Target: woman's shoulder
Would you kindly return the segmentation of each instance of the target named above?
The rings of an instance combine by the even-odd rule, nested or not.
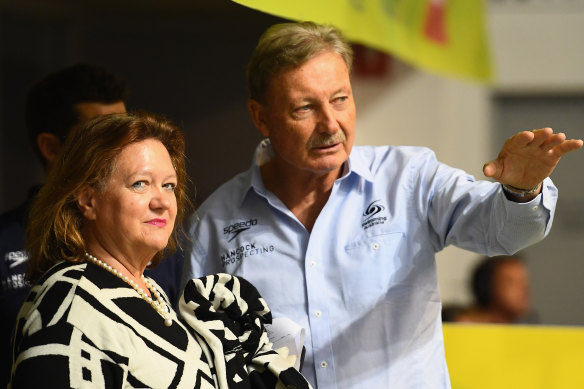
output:
[[[47,270],[36,283],[32,285],[27,301],[37,300],[37,304],[41,302],[37,299],[45,299],[44,295],[55,293],[48,291],[60,289],[63,290],[65,285],[69,287],[65,289],[75,289],[85,274],[87,263],[75,263],[66,261],[62,261],[57,263]]]
[[[46,271],[36,283],[32,285],[31,289],[24,303],[18,316],[18,321],[41,320],[44,322],[55,321],[46,319],[53,313],[68,311],[71,304],[74,300],[74,297],[78,291],[79,284],[84,275],[86,267],[86,263],[75,263],[63,261],[56,264]],[[40,315],[34,312],[42,313]]]
[[[36,285],[39,285],[43,287],[50,287],[60,280],[60,278],[65,277],[71,280],[79,280],[82,276],[85,270],[86,266],[86,262],[78,262],[60,261],[55,264],[44,273],[36,283]]]

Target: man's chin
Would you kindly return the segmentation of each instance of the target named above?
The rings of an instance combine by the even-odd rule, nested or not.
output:
[[[340,170],[347,159],[342,156],[330,157],[326,158],[321,158],[317,159],[311,167],[311,170],[324,174]]]

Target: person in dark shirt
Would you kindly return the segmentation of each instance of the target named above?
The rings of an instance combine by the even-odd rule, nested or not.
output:
[[[69,132],[90,118],[104,114],[127,112],[125,103],[128,93],[126,82],[105,69],[87,64],[77,64],[48,75],[32,86],[27,95],[25,105],[25,119],[30,141],[46,172],[50,170]],[[27,199],[19,206],[0,215],[0,276],[1,280],[0,301],[0,309],[2,313],[1,328],[1,346],[5,357],[10,355],[10,340],[17,314],[30,289],[25,277],[28,264],[28,256],[25,250],[25,228],[30,204],[41,186],[36,186],[30,189]],[[168,295],[173,305],[178,298],[180,274],[182,267],[182,254],[178,253],[155,269],[149,269],[146,273],[158,282]],[[6,387],[10,373],[6,362],[3,367],[0,382],[1,387]],[[1,359],[8,361],[8,357]]]

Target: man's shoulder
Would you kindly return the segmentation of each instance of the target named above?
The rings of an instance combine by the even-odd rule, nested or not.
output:
[[[238,174],[218,187],[210,196],[205,199],[197,211],[197,213],[206,212],[215,209],[222,209],[216,207],[226,205],[232,207],[241,202],[243,197],[250,188],[251,172],[249,171],[242,172]]]
[[[396,155],[419,156],[434,154],[432,150],[427,147],[421,146],[383,145],[379,146],[373,145],[362,145],[360,146],[354,146],[353,151],[350,155],[356,155],[363,156],[370,159],[378,158],[382,158],[387,156]]]
[[[355,146],[351,154],[351,158],[356,168],[366,169],[373,175],[383,172],[387,169],[402,169],[409,165],[418,165],[425,161],[435,159],[435,155],[433,151],[427,147],[413,146],[397,146],[387,145],[385,146]]]

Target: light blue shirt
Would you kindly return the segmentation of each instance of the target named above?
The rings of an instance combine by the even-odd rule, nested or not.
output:
[[[462,171],[439,163],[430,149],[414,147],[354,147],[341,178],[337,180],[310,233],[283,203],[263,186],[259,166],[274,155],[270,143],[265,139],[258,147],[251,169],[237,176],[222,186],[204,202],[194,219],[191,231],[193,246],[185,261],[184,280],[218,272],[225,272],[244,277],[257,287],[276,317],[285,315],[306,328],[306,356],[302,372],[316,388],[450,388],[450,383],[445,358],[441,322],[441,305],[434,254],[450,244],[486,255],[510,254],[543,238],[551,226],[558,192],[549,178],[544,181],[542,193],[534,200],[523,204],[507,201],[498,182],[477,181]]]

